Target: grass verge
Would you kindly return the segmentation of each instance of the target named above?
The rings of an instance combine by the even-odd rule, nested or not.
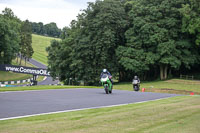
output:
[[[193,133],[197,133],[200,131],[200,127],[198,126],[200,122],[200,104],[200,96],[180,96],[171,98],[148,102],[135,104],[131,104],[122,106],[106,108],[84,110],[80,111],[63,113],[47,115],[38,116],[26,118],[16,119],[10,120],[0,121],[0,132],[3,133],[42,133],[64,133],[68,132],[73,133],[85,133],[83,132],[92,133],[104,133],[102,132],[111,133],[122,133],[126,132],[128,133],[133,132],[138,133],[142,132],[149,133],[155,133],[159,132],[166,133],[170,132]]]
[[[20,67],[21,66],[32,67],[36,67],[27,61],[26,64],[24,59],[23,61],[22,59]],[[13,59],[15,60],[12,60],[12,65],[17,65],[18,67],[20,60],[21,59],[18,59],[18,63],[17,64],[17,59]]]
[[[0,71],[0,81],[11,81],[22,80],[30,78],[34,77],[33,76],[29,74],[25,74],[10,72]],[[12,61],[12,65],[20,65],[17,63],[17,59],[13,60]],[[44,77],[45,76],[39,76],[37,80],[38,81],[42,81]],[[27,67],[36,67],[28,62],[26,64]],[[25,66],[25,61],[23,60],[22,60],[21,64],[22,62],[21,66]],[[23,83],[26,84],[28,83]]]
[[[0,88],[0,92],[7,91],[20,91],[35,90],[41,90],[56,89],[65,89],[80,88],[98,88],[100,87],[90,86],[53,86],[45,85],[42,85],[38,86],[32,86],[18,87],[4,87]]]
[[[145,88],[145,91],[152,92],[168,93],[183,94],[191,94],[189,93],[194,92],[196,94],[200,94],[200,81],[188,80],[174,79],[170,79],[172,80],[161,81],[143,82],[141,82],[140,88]],[[128,90],[132,91],[133,90],[133,86],[132,86],[131,82],[129,83],[119,83],[114,86],[114,89],[124,90]]]
[[[13,73],[13,72],[0,71],[0,81],[9,81],[22,80],[30,78],[32,78],[32,75],[28,74]],[[17,59],[13,60],[12,61],[12,65],[18,65],[17,60]],[[33,65],[27,62],[26,65],[28,67],[33,67]],[[21,65],[24,66],[25,66],[25,62],[26,61],[22,60]]]
[[[32,75],[25,74],[21,74],[17,73],[9,72],[0,71],[0,81],[11,81],[20,80],[27,79],[32,77]]]
[[[140,88],[145,88],[145,91],[149,92],[168,93],[179,94],[190,95],[191,92],[194,92],[195,95],[199,95],[200,93],[200,81],[186,80],[173,79],[171,80],[161,81],[143,82],[141,84]],[[31,87],[18,87],[12,88],[14,87],[8,88],[0,88],[0,91],[13,91],[36,90],[53,89],[78,88],[104,88],[101,86],[33,86]],[[131,83],[131,82],[129,83],[118,83],[114,85],[114,89],[122,90],[126,90],[133,91],[133,87]],[[140,90],[141,92],[141,89]]]
[[[59,40],[61,39],[55,38],[42,36],[34,34],[32,34],[32,46],[34,50],[33,59],[34,59],[46,65],[48,65],[47,62],[47,57],[48,55],[46,51],[46,46],[47,48],[50,44],[51,40]]]

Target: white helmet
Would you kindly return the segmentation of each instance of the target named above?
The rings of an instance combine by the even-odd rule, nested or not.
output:
[[[136,76],[134,76],[134,79],[138,79],[138,77]]]
[[[106,71],[107,73],[107,69],[103,69],[104,74]]]

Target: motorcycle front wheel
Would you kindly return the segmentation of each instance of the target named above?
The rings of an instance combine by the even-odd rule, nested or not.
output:
[[[133,85],[134,92],[135,91],[139,91],[139,86],[135,85]]]
[[[108,86],[103,87],[105,88],[105,91],[107,95],[109,93],[108,88]]]

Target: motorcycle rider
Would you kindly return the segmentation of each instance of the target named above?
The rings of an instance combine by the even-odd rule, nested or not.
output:
[[[133,81],[132,80],[133,86],[134,87],[135,85],[137,85],[139,89],[140,87],[140,78],[139,80],[138,76],[135,75]],[[137,84],[136,84],[135,83],[135,79],[136,81]]]
[[[103,69],[102,74],[101,72],[100,78],[101,78],[103,74],[107,74],[112,84],[113,84],[113,82],[111,78],[112,78],[112,76],[108,70],[107,69]]]
[[[135,75],[133,80],[137,80],[138,82],[139,84],[140,82],[140,78],[139,80],[138,76]]]

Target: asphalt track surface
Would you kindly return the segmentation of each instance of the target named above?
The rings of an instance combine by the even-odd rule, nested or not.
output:
[[[160,99],[177,96],[180,95],[173,94],[159,93],[143,92],[139,92],[120,90],[113,90],[113,94],[105,94],[104,89],[91,89],[84,88],[80,89],[64,89],[52,90],[30,91],[0,92],[0,120],[11,119],[18,117],[26,117],[30,115],[36,115],[48,113],[65,112],[76,110],[79,110],[87,108],[98,108],[107,106],[111,106],[135,103],[148,101]]]
[[[53,80],[53,78],[51,77],[47,77],[46,79],[40,82],[38,82],[38,85],[47,85],[54,84],[58,84],[59,81],[57,80]],[[42,68],[47,69],[47,66],[33,59],[30,59],[29,62],[39,68]]]

